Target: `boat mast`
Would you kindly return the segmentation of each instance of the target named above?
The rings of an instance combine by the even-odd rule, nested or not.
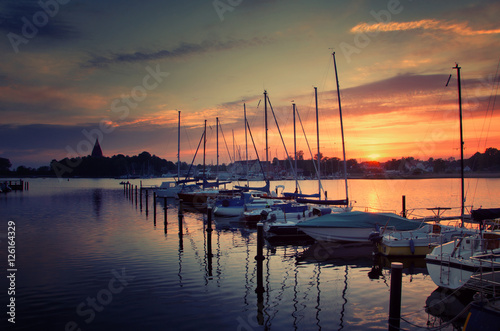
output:
[[[314,87],[315,93],[315,104],[316,116],[317,136],[317,161],[318,181],[318,190],[319,198],[321,201],[321,170],[320,166],[321,162],[320,157],[320,152],[319,131],[319,119],[318,106],[317,87]]]
[[[246,109],[246,105],[244,102],[244,114],[245,132],[245,154],[246,166],[246,170],[247,186],[249,186],[248,169],[248,152],[247,129],[247,124]]]
[[[269,166],[268,161],[269,163],[268,154],[268,129],[267,102],[267,92],[265,89],[264,93],[265,105],[264,103],[265,119],[265,141],[266,147],[265,145],[266,153],[266,170],[265,177],[268,178]]]
[[[217,137],[216,139],[217,151],[216,150],[217,156],[217,164],[215,168],[215,172],[217,177],[217,180],[219,180],[219,119],[217,116],[215,119],[215,126],[217,127],[215,131],[217,133],[215,133]]]
[[[178,160],[177,169],[177,174],[178,182],[180,179],[180,123],[181,111],[178,111],[178,145],[177,162]]]
[[[295,179],[296,187],[295,192],[298,192],[298,177],[297,158],[296,139],[296,104],[294,103],[292,104],[293,108],[293,119],[294,139],[294,161],[295,175]]]
[[[204,132],[203,136],[204,141],[203,152],[203,188],[205,188],[206,172],[206,126],[207,120],[205,120],[204,123]]]
[[[217,116],[216,119],[216,177],[218,182],[219,170],[219,134],[218,136],[219,128],[219,120]]]
[[[346,201],[348,198],[348,193],[347,172],[346,158],[345,147],[344,137],[343,124],[342,115],[341,102],[339,84],[338,76],[335,57],[335,52],[332,53],[333,58],[335,71],[338,100],[340,119],[341,132],[342,140],[343,158],[344,162],[344,173],[345,181],[346,197]]]
[[[458,66],[458,63],[456,63],[456,66],[452,68],[457,70],[458,92],[459,111],[460,127],[460,140],[461,162],[461,213],[462,227],[464,222],[464,213],[465,209],[464,205],[465,201],[464,186],[464,156],[463,152],[464,148],[463,134],[462,111],[462,105],[461,86],[460,71],[461,67]]]

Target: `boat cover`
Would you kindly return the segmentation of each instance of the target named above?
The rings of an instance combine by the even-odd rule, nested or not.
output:
[[[471,212],[473,220],[479,222],[485,220],[492,220],[498,218],[500,218],[500,208],[491,208],[487,209],[482,209],[472,210],[472,212]]]
[[[325,215],[296,224],[300,227],[311,227],[334,228],[369,228],[384,227],[387,223],[387,227],[402,231],[409,230],[413,230],[418,228],[422,225],[420,221],[413,221],[402,217],[393,213],[372,213],[357,211],[353,211],[349,212],[335,213]]]
[[[293,198],[320,198],[320,197],[319,193],[313,194],[292,193],[288,192],[285,192],[282,194],[286,197]]]
[[[318,200],[302,198],[298,198],[295,200],[299,203],[308,203],[322,205],[345,205],[345,206],[349,205],[349,203],[348,199],[334,200]]]

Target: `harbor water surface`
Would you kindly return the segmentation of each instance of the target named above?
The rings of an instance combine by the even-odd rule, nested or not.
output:
[[[179,235],[178,201],[167,200],[167,223],[165,227],[163,201],[158,199],[155,218],[151,190],[146,211],[145,196],[137,200],[134,192],[125,192],[118,179],[29,179],[29,191],[0,194],[1,292],[5,294],[9,288],[7,246],[8,221],[15,222],[15,324],[7,321],[9,296],[1,295],[2,330],[293,330],[387,330],[390,283],[390,261],[372,255],[371,248],[348,245],[305,244],[269,245],[264,246],[264,294],[258,295],[255,291],[257,285],[256,264],[256,230],[234,219],[214,219],[211,246],[207,244],[206,215],[191,211],[185,211]],[[422,180],[353,180],[349,182],[350,196],[357,210],[401,212],[401,196],[405,195],[407,209],[416,209],[409,217],[433,214],[430,207],[455,207],[448,215],[458,214],[460,203],[460,179],[426,179]],[[460,305],[460,299],[447,297],[448,293],[440,292],[427,274],[424,259],[404,260],[401,328],[434,327],[445,324],[452,314],[448,309]],[[466,183],[468,207],[497,207],[500,190],[500,179],[467,179]],[[323,182],[329,198],[342,198],[345,193],[343,180],[328,180]],[[316,181],[301,181],[303,192],[317,191]],[[160,185],[161,179],[142,180],[142,185]],[[292,192],[295,182],[273,182],[272,186],[283,184]],[[430,302],[435,304],[431,311],[424,309]],[[140,186],[140,180],[129,180],[135,186]],[[444,330],[456,329],[452,324]],[[454,325],[459,328],[460,319]]]

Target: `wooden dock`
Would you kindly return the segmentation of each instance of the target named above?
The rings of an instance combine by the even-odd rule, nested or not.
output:
[[[4,181],[0,182],[0,193],[7,193],[11,191],[21,191],[28,190],[29,188],[29,183],[24,181],[22,179],[18,180],[12,180]]]

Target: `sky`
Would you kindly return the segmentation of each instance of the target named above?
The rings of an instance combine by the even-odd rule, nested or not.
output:
[[[460,157],[459,113],[456,62],[461,69],[465,158],[491,147],[500,148],[500,120],[497,101],[500,52],[500,3],[496,1],[440,1],[408,0],[395,1],[259,0],[172,1],[86,0],[3,0],[0,5],[0,156],[10,160],[14,168],[21,165],[36,167],[48,165],[54,159],[89,155],[97,137],[105,156],[138,154],[145,151],[173,162],[177,160],[178,115],[180,110],[180,160],[191,164],[207,120],[206,161],[216,165],[217,138],[216,117],[219,121],[219,164],[244,159],[247,145],[250,159],[257,156],[249,135],[245,145],[244,106],[259,157],[265,161],[264,90],[268,93],[279,129],[268,104],[268,158],[282,158],[298,149],[307,159],[318,151],[314,87],[318,90],[319,148],[322,156],[342,158],[340,119],[333,56],[334,51],[340,89],[346,156],[362,161],[381,161],[410,156],[420,159]],[[293,103],[301,119],[296,119],[296,145],[294,149]],[[194,163],[202,163],[202,145]]]

